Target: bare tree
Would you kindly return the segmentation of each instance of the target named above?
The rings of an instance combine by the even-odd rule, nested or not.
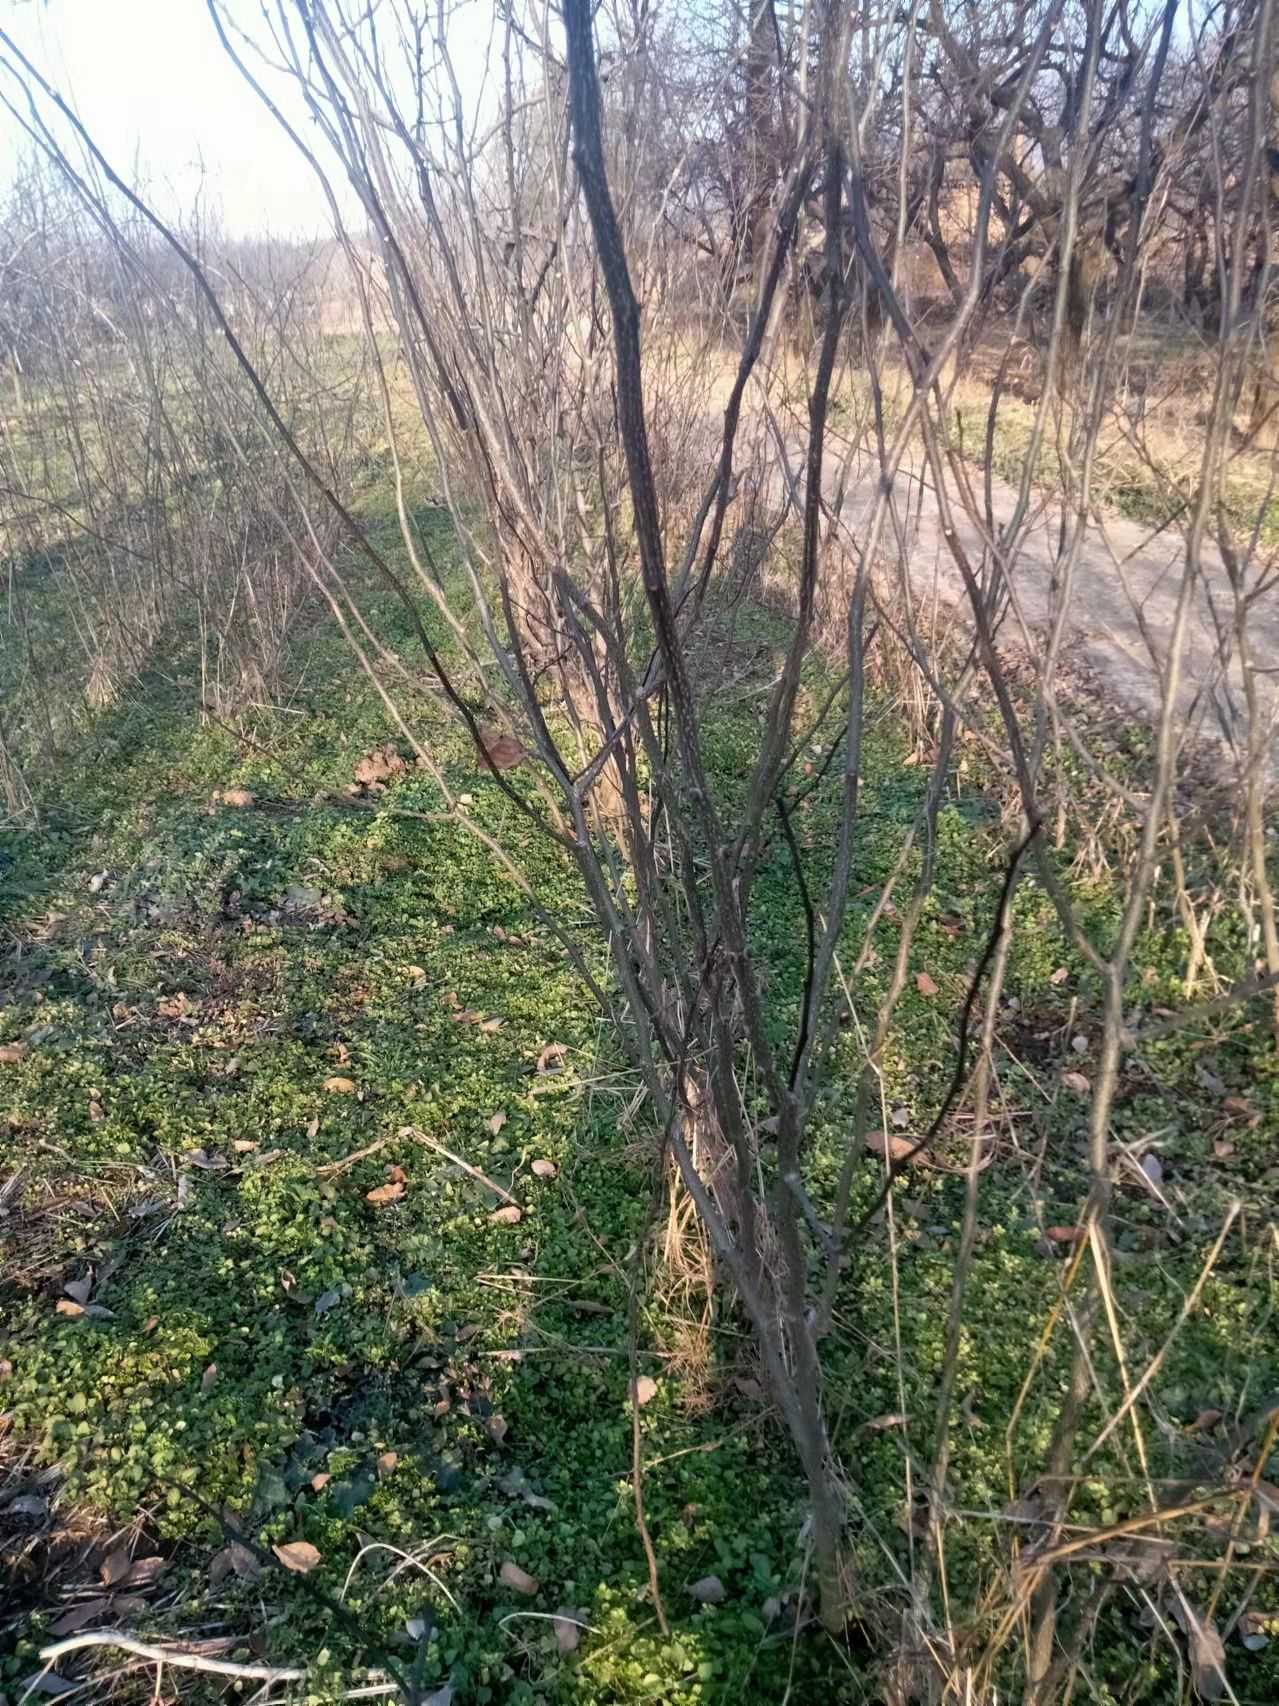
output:
[[[1224,999],[1251,997],[1279,977],[1279,942],[1266,866],[1270,706],[1253,630],[1275,574],[1260,537],[1272,487],[1242,516],[1227,487],[1263,343],[1270,261],[1271,15],[1259,2],[1174,47],[1175,5],[1055,0],[976,11],[937,1],[862,14],[842,0],[668,19],[651,7],[503,4],[482,88],[463,87],[445,14],[335,0],[281,0],[248,24],[209,0],[221,44],[309,161],[327,192],[390,450],[406,573],[363,530],[345,487],[349,433],[303,430],[286,401],[300,330],[273,283],[228,275],[119,176],[48,81],[0,34],[31,130],[137,285],[196,349],[194,381],[227,445],[226,501],[265,517],[243,559],[293,547],[437,785],[442,813],[478,837],[526,892],[518,854],[468,816],[411,717],[406,690],[424,676],[440,691],[508,805],[576,867],[609,965],[607,976],[554,916],[546,919],[606,1014],[651,1107],[655,1169],[710,1241],[716,1281],[745,1315],[804,1477],[821,1620],[833,1632],[847,1621],[850,1477],[832,1438],[823,1349],[850,1263],[877,1249],[875,1219],[901,1170],[944,1136],[967,1098],[973,1130],[919,1554],[912,1549],[907,1634],[984,1688],[1014,1626],[1024,1633],[1026,1701],[1054,1697],[1088,1624],[1062,1631],[1059,1570],[1075,1469],[1119,1430],[1132,1430],[1142,1517],[1162,1521],[1138,1412],[1147,1376],[1130,1379],[1113,1301],[1111,1118],[1134,1037],[1130,969],[1166,857],[1182,873],[1177,784],[1207,705],[1218,704],[1241,790],[1240,887],[1266,957],[1262,974]],[[996,1042],[1018,884],[1035,880],[1100,986],[1103,1007],[1077,1250],[1053,1322],[1074,1334],[1049,1458],[1018,1471],[1044,1481],[1038,1546],[986,1651],[975,1657],[933,1621],[958,1358],[997,1083]],[[1112,572],[1150,661],[1152,757],[1138,793],[1064,703],[1059,681],[1086,570],[1106,539],[1095,490],[1109,433],[1155,463],[1127,370],[1149,285],[1179,218],[1210,253],[1221,292],[1209,411],[1185,491],[1161,627],[1118,551]],[[953,1023],[953,1072],[918,1138],[872,1143],[888,1045],[934,876],[939,816],[968,742],[1003,780],[1005,841],[995,901]],[[862,841],[860,786],[871,662],[889,672],[930,772],[861,940],[848,923]],[[706,732],[725,667],[724,626],[748,593],[785,612],[784,638],[758,696],[745,775],[724,776]],[[1133,840],[1115,929],[1084,929],[1051,844],[1093,829],[1070,780],[1076,765],[1125,809]],[[798,1010],[776,1011],[754,903],[761,868],[788,858],[805,925],[805,972]],[[411,522],[397,385],[409,387],[462,554],[461,586],[425,550]],[[1026,355],[1039,375],[1012,479],[996,485],[997,429],[1013,363]],[[381,641],[346,546],[400,599],[422,648],[419,668]],[[920,565],[925,530],[955,596],[950,623],[932,615]],[[883,991],[866,994],[872,931],[892,908],[899,922]],[[819,785],[833,802],[825,846],[805,844],[802,807]],[[815,1137],[833,1086],[846,1116],[832,1170]],[[981,441],[963,438],[964,385],[984,374]],[[1118,1400],[1099,1389],[1092,1349],[1101,1334],[1121,1373]],[[342,170],[359,198],[365,227],[346,227],[332,177]],[[1203,959],[1195,901],[1179,873],[1175,900]],[[1196,633],[1212,636],[1204,680],[1191,681],[1186,661]],[[15,290],[11,347],[41,319]],[[304,134],[278,97],[287,86],[312,121]],[[858,1013],[855,1054],[840,1039],[840,1008]],[[929,296],[914,275],[927,255],[942,286]],[[447,652],[429,638],[425,607],[448,626]],[[685,41],[698,49],[678,75],[666,63]],[[1041,461],[1051,452],[1055,491],[1042,496]],[[256,432],[288,457],[259,456]]]

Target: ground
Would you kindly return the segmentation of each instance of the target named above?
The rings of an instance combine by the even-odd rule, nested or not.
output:
[[[962,1209],[963,1124],[905,1180],[852,1254],[829,1351],[832,1428],[849,1470],[859,1615],[847,1643],[795,1628],[806,1571],[804,1496],[742,1326],[730,1307],[696,1330],[698,1295],[646,1289],[631,1344],[630,1297],[642,1265],[651,1277],[651,1128],[608,1036],[535,915],[474,838],[428,817],[438,800],[401,745],[383,781],[352,793],[357,762],[397,737],[327,621],[314,614],[286,703],[235,732],[203,719],[171,664],[136,683],[40,789],[41,827],[4,830],[0,1118],[4,1119],[0,1541],[12,1591],[0,1624],[0,1686],[18,1698],[57,1633],[118,1624],[143,1639],[208,1638],[233,1658],[307,1667],[306,1694],[327,1701],[388,1671],[463,1701],[862,1700],[882,1695],[884,1639],[899,1627],[919,1549],[917,1491],[933,1433],[933,1396]],[[1258,1456],[1245,1421],[1279,1386],[1271,1323],[1279,1084],[1263,1003],[1137,1050],[1116,1110],[1118,1301],[1133,1369],[1159,1348],[1234,1199],[1245,1209],[1160,1371],[1141,1422],[1152,1473],[1223,1488]],[[1031,880],[1023,882],[999,1064],[1001,1115],[987,1170],[955,1415],[944,1564],[957,1627],[979,1642],[1006,1603],[1017,1528],[1056,1414],[1066,1345],[1057,1333],[1019,1400],[1069,1264],[1096,1027],[1097,995]],[[954,1066],[954,1017],[1002,878],[1002,794],[976,755],[941,817],[938,875],[885,1069],[885,1124],[922,1130]],[[924,776],[889,701],[872,705],[851,950],[917,807]],[[1097,1699],[1167,1700],[1176,1686],[1180,1638],[1141,1631],[1142,1590],[1122,1583],[1107,1599],[1085,1655]],[[591,931],[572,873],[536,844],[426,692],[414,708],[478,820],[518,842],[542,904]],[[794,1019],[802,983],[802,934],[790,866],[779,849],[762,869],[754,914],[779,1036]],[[891,913],[814,1133],[818,1195],[836,1176],[857,1058],[854,1019],[872,1011],[894,944]],[[1134,1005],[1177,1011],[1185,946],[1173,901],[1160,891],[1137,957]],[[1143,1507],[1132,1435],[1121,1430],[1095,1458],[1072,1513],[1079,1524],[1105,1524]],[[1129,825],[1112,817],[1095,847],[1058,854],[1090,928],[1108,928]],[[670,1634],[660,1634],[632,1501],[632,1376],[640,1377],[645,1500]],[[757,737],[757,697],[728,701],[711,728],[714,762],[727,786]],[[1229,1675],[1241,1701],[1274,1697],[1273,1654],[1230,1642]],[[799,833],[815,881],[827,856],[830,801],[815,794]],[[777,634],[764,612],[744,613],[732,641],[767,669]],[[155,1672],[103,1662],[95,1690],[149,1695]],[[1223,976],[1246,964],[1246,946],[1224,924],[1211,943]],[[1255,1611],[1279,1610],[1267,1576],[1243,1572]],[[1178,1543],[1207,1557],[1215,1506]],[[1096,1379],[1111,1406],[1120,1374],[1101,1359]],[[1201,1605],[1212,1590],[1188,1563],[1184,1589]],[[179,1685],[199,1699],[222,1685],[196,1677]],[[873,1162],[858,1185],[867,1204],[879,1185]],[[1227,1575],[1222,1620],[1245,1589]],[[1249,1526],[1252,1563],[1270,1557]]]

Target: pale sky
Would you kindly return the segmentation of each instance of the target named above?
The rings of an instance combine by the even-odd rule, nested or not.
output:
[[[271,231],[305,236],[329,228],[328,210],[312,172],[222,51],[203,0],[0,0],[0,24],[75,109],[113,167],[127,178],[139,173],[160,210],[172,214],[189,207],[203,168],[207,192],[233,234]],[[9,114],[0,107],[0,188],[27,144]],[[315,134],[304,117],[298,126],[313,144]],[[291,121],[298,115],[296,102],[287,109]]]

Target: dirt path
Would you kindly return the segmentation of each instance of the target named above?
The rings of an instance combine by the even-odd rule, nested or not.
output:
[[[1101,515],[1089,529],[1075,572],[1066,628],[1068,654],[1113,694],[1116,709],[1152,719],[1160,705],[1160,677],[1167,658],[1185,546],[1183,533],[1171,527],[1153,538],[1151,529],[1112,513]],[[1215,550],[1205,553],[1206,572],[1194,591],[1183,655],[1179,708],[1192,734],[1227,747],[1245,737],[1245,713],[1237,666],[1222,671],[1216,626],[1232,622],[1232,602],[1225,570]],[[915,594],[952,610],[956,621],[965,621],[968,609],[962,581],[941,535],[936,490],[916,468],[898,477],[896,496]],[[1024,645],[1024,631],[1035,639],[1047,629],[1052,601],[1058,510],[1040,494],[1033,495],[1036,518],[1010,573],[1016,608],[1006,616],[1000,638],[1010,645]],[[1279,592],[1278,585],[1254,602],[1247,627],[1257,666],[1272,774],[1279,773]],[[869,469],[849,485],[841,513],[854,538],[864,537],[878,477]],[[968,521],[952,487],[950,504],[974,567],[983,559],[982,533]],[[991,490],[995,524],[1004,525],[1016,508],[1016,492],[996,477]],[[978,503],[982,502],[982,470],[970,471]]]

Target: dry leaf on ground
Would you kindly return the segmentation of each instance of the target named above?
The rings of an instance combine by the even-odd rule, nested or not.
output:
[[[395,1202],[404,1196],[406,1189],[405,1183],[401,1180],[392,1180],[391,1182],[375,1188],[366,1193],[366,1200],[375,1205],[380,1206]]]
[[[554,1635],[560,1652],[566,1654],[573,1652],[578,1647],[583,1631],[584,1618],[576,1607],[560,1607],[553,1616],[552,1625]]]
[[[518,766],[528,755],[518,740],[508,732],[484,726],[480,731],[480,740],[483,750],[492,766],[501,771]]]
[[[537,1594],[540,1585],[538,1579],[527,1572],[512,1560],[507,1559],[500,1567],[499,1578],[503,1584],[524,1595],[531,1596]]]
[[[260,1573],[260,1565],[256,1555],[240,1542],[233,1541],[216,1553],[210,1563],[209,1576],[211,1584],[215,1585],[228,1576],[233,1575],[242,1580],[255,1581]]]
[[[1225,1649],[1219,1632],[1214,1623],[1200,1621],[1197,1617],[1189,1616],[1188,1643],[1193,1683],[1201,1699],[1212,1701],[1220,1699],[1227,1689]]]
[[[895,1162],[899,1162],[917,1157],[918,1143],[916,1139],[882,1131],[876,1131],[868,1134],[865,1147],[872,1153]]]
[[[1051,1225],[1045,1228],[1045,1237],[1052,1243],[1058,1245],[1072,1245],[1087,1237],[1087,1228],[1079,1225]]]
[[[187,1153],[182,1158],[183,1166],[191,1166],[199,1170],[217,1172],[226,1171],[230,1164],[226,1157],[216,1152],[210,1153],[200,1147]]]
[[[356,782],[364,785],[383,782],[406,768],[404,761],[394,746],[390,743],[362,757],[356,764],[353,772]]]
[[[272,1550],[276,1558],[285,1569],[294,1573],[305,1574],[317,1567],[321,1562],[321,1553],[310,1543],[303,1540],[273,1545]]]
[[[50,1633],[60,1636],[73,1633],[96,1621],[112,1610],[112,1603],[109,1599],[98,1597],[80,1603],[72,1608],[50,1626]]]

